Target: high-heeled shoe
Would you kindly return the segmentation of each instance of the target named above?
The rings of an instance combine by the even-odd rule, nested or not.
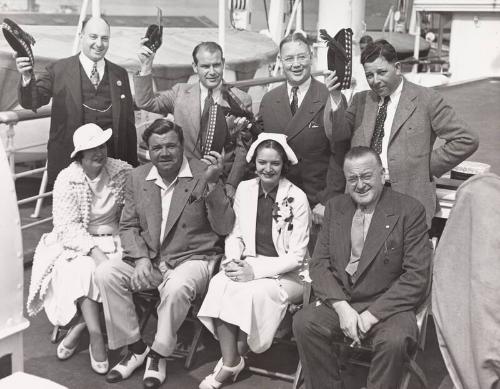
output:
[[[235,382],[238,376],[244,368],[245,363],[243,358],[241,356],[239,364],[233,367],[228,367],[223,365],[222,359],[220,359],[214,369],[213,373],[207,376],[199,385],[199,389],[218,389],[222,387],[227,381],[232,380],[232,382]],[[222,382],[217,381],[216,376],[222,371],[232,373]]]
[[[109,362],[107,357],[105,361],[103,361],[99,362],[94,359],[92,352],[91,346],[89,343],[89,352],[91,364],[92,369],[98,374],[99,374],[103,375],[107,373],[109,369]]]
[[[79,344],[80,340],[80,338],[79,337],[74,347],[70,348],[65,346],[64,343],[65,340],[70,334],[73,330],[74,326],[68,330],[68,331],[66,335],[57,347],[56,352],[57,358],[60,360],[66,360],[70,358],[75,352]]]

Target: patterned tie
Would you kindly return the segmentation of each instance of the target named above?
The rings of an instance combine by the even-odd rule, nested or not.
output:
[[[346,272],[352,277],[353,277],[357,270],[359,263],[364,244],[364,225],[365,215],[363,211],[358,208],[355,213],[353,217],[351,229],[351,254],[349,262],[345,269]]]
[[[292,115],[293,117],[298,109],[298,95],[297,97],[298,86],[294,86],[293,88],[292,86],[292,99],[290,105]]]
[[[384,124],[387,114],[387,107],[390,100],[389,95],[384,98],[383,104],[380,106],[377,114],[375,126],[370,146],[373,150],[380,154],[382,151],[382,143],[384,135]]]
[[[91,82],[95,88],[96,89],[97,89],[100,81],[100,76],[97,68],[97,64],[98,63],[94,62],[92,70],[91,69],[90,80]]]
[[[216,106],[213,99],[213,90],[208,88],[208,92],[204,102],[203,112],[202,113],[200,125],[200,134],[199,143],[202,149],[202,155],[206,154],[210,151],[211,143],[212,142],[215,129],[216,110]]]

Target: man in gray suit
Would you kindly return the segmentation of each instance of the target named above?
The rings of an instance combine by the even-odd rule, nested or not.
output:
[[[457,116],[455,112],[434,89],[418,86],[403,78],[394,47],[384,40],[369,43],[362,54],[361,59],[367,80],[371,90],[355,94],[352,103],[346,111],[340,103],[340,92],[334,72],[327,77],[326,84],[330,91],[331,97],[328,102],[326,119],[331,123],[324,128],[333,128],[331,137],[335,139],[351,139],[351,146],[370,146],[379,153],[385,170],[386,185],[390,185],[395,191],[411,195],[420,201],[426,209],[427,221],[429,228],[436,210],[435,177],[439,177],[469,157],[478,148],[478,139],[466,123]],[[445,142],[439,147],[432,149],[437,137]]]
[[[152,67],[155,54],[146,46],[142,44],[138,55],[141,65],[140,73],[134,76],[135,100],[138,107],[144,110],[164,115],[173,114],[175,123],[183,128],[185,140],[184,144],[186,156],[201,159],[206,152],[207,145],[211,144],[212,149],[224,154],[225,167],[224,177],[226,192],[233,198],[237,186],[243,177],[245,172],[246,163],[245,159],[247,150],[239,136],[239,131],[246,123],[243,118],[225,117],[224,108],[229,108],[228,94],[232,94],[246,111],[251,112],[252,101],[249,95],[235,88],[228,92],[228,86],[223,83],[224,59],[222,49],[216,42],[202,42],[194,48],[192,55],[193,59],[192,66],[200,81],[192,84],[181,83],[175,85],[172,89],[157,93],[153,93]],[[215,127],[212,133],[209,128],[208,114],[210,107],[215,104],[218,108],[216,115]]]
[[[183,133],[179,126],[165,119],[158,119],[143,133],[143,139],[148,146],[151,162],[133,170],[128,179],[125,191],[125,203],[120,222],[120,236],[123,248],[123,261],[108,261],[97,269],[96,277],[103,300],[109,346],[112,350],[128,345],[128,354],[107,374],[107,382],[116,382],[126,379],[147,359],[143,383],[145,388],[157,388],[166,380],[166,359],[175,349],[178,330],[185,318],[193,299],[205,291],[215,262],[223,252],[221,237],[232,230],[235,216],[230,203],[219,180],[222,169],[222,157],[213,151],[200,161],[196,159],[187,160],[183,152]],[[158,328],[151,350],[142,340],[132,297],[134,290],[157,288],[161,299],[158,309]]]
[[[431,246],[428,238],[424,206],[412,197],[398,193],[384,186],[385,176],[380,157],[375,151],[367,147],[354,147],[345,155],[344,170],[348,194],[337,196],[328,202],[322,227],[313,256],[309,264],[313,290],[318,302],[308,305],[294,316],[293,328],[304,370],[307,389],[343,388],[336,351],[331,341],[346,336],[353,345],[368,342],[373,345],[374,352],[368,377],[367,389],[396,389],[401,379],[408,356],[415,351],[417,335],[416,310],[424,300],[430,280]]]

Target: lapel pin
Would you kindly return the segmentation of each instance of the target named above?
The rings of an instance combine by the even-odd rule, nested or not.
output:
[[[121,87],[122,85],[122,84],[121,80],[117,80],[116,85],[117,83],[117,86]]]
[[[125,99],[125,95],[123,94],[121,94],[120,98],[123,99]]]
[[[386,225],[385,228],[387,229],[391,226],[388,225]]]

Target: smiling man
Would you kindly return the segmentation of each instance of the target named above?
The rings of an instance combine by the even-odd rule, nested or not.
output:
[[[48,172],[49,186],[53,183],[59,171],[69,165],[73,134],[77,128],[86,123],[94,123],[103,128],[113,128],[113,136],[107,144],[109,156],[126,161],[135,166],[137,165],[137,140],[133,104],[128,77],[126,70],[105,59],[110,44],[110,25],[102,18],[91,18],[84,23],[80,37],[81,52],[74,56],[56,61],[48,66],[46,70],[36,80],[31,78],[32,65],[29,58],[23,57],[16,58],[17,70],[22,74],[19,90],[19,102],[25,109],[35,109],[47,104],[52,100],[52,109],[50,131],[48,146]],[[36,101],[32,98],[31,88],[36,88],[38,97]]]
[[[337,349],[331,342],[336,339],[349,338],[353,345],[366,343],[374,346],[374,351],[367,383],[367,389],[396,389],[404,372],[409,355],[415,352],[417,335],[416,310],[424,300],[430,277],[431,248],[428,238],[424,207],[414,198],[396,192],[385,186],[384,170],[379,155],[372,149],[360,146],[352,148],[346,155],[344,165],[348,193],[331,199],[326,207],[325,218],[312,259],[309,263],[313,290],[318,302],[308,305],[294,316],[293,327],[308,389],[343,388],[338,362]]]
[[[332,96],[328,102],[326,118],[333,130],[332,139],[351,139],[351,146],[368,146],[379,153],[385,170],[386,185],[391,185],[395,191],[411,195],[420,201],[426,208],[427,221],[429,228],[436,209],[435,179],[450,170],[471,155],[478,147],[478,137],[435,90],[411,83],[403,77],[395,48],[385,40],[379,40],[368,44],[360,58],[371,90],[358,93],[354,96],[350,106],[346,111],[343,105],[339,104],[341,96],[335,75],[331,73],[325,82]],[[435,138],[440,138],[443,142],[441,146],[434,148]]]
[[[96,277],[103,300],[109,346],[112,350],[128,345],[127,355],[107,374],[107,382],[118,382],[126,379],[147,360],[143,383],[144,388],[158,388],[166,379],[166,358],[173,353],[177,342],[177,331],[185,319],[194,298],[204,292],[216,262],[222,254],[221,238],[232,230],[235,216],[229,198],[225,196],[223,186],[218,183],[222,168],[222,157],[213,151],[201,160],[185,158],[182,128],[165,119],[157,119],[144,131],[143,140],[148,146],[151,162],[134,169],[129,176],[125,190],[125,202],[120,222],[120,237],[123,244],[123,260],[106,262],[97,269]],[[157,288],[161,299],[157,309],[157,329],[151,349],[143,342],[131,292],[150,288]]]
[[[245,172],[246,163],[245,158],[247,150],[240,138],[238,131],[238,125],[243,123],[243,118],[225,117],[224,109],[229,108],[227,87],[223,82],[223,74],[225,62],[222,49],[217,43],[209,41],[198,44],[192,52],[193,61],[192,65],[194,73],[198,76],[198,83],[178,83],[171,89],[157,93],[153,91],[152,67],[155,53],[143,44],[147,41],[143,39],[138,54],[141,65],[140,73],[134,76],[135,95],[137,106],[144,110],[164,115],[173,114],[175,123],[182,127],[185,140],[184,144],[186,156],[200,159],[212,149],[224,155],[225,167],[223,174],[226,192],[232,197]],[[231,92],[246,110],[251,112],[252,101],[249,95],[236,88],[231,88]]]
[[[315,238],[324,214],[324,206],[330,197],[344,193],[345,182],[341,167],[344,155],[348,147],[346,142],[332,143],[329,139],[325,130],[323,117],[325,106],[329,97],[328,91],[324,84],[311,77],[312,55],[309,45],[305,37],[300,32],[286,37],[281,41],[279,58],[286,78],[286,82],[266,93],[262,99],[258,116],[262,130],[266,132],[281,133],[287,135],[287,141],[297,155],[299,163],[291,168],[286,177],[306,193],[313,213],[313,226],[311,230],[310,249],[314,248]]]

